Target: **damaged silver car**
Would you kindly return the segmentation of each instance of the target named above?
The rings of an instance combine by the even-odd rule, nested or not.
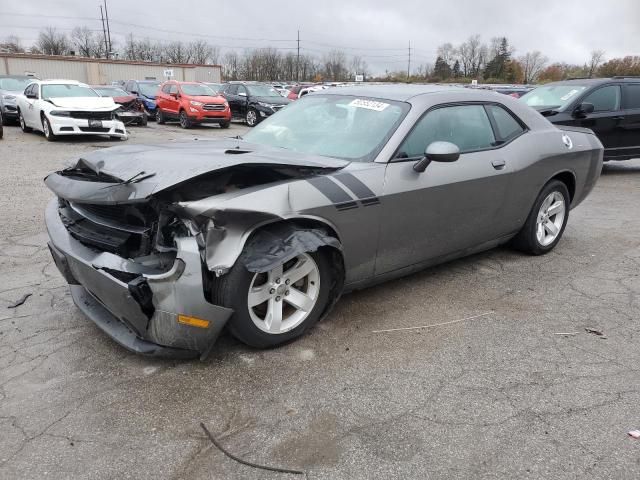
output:
[[[224,327],[244,343],[256,347],[271,347],[298,337],[328,313],[343,292],[364,287],[506,243],[532,254],[544,254],[557,246],[571,210],[585,199],[599,178],[604,148],[590,130],[555,126],[518,100],[492,92],[451,87],[399,86],[344,87],[311,94],[261,123],[242,138],[114,147],[82,156],[70,167],[47,176],[45,182],[57,197],[47,207],[46,220],[53,258],[69,284],[75,304],[116,342],[137,353],[178,357],[207,356]]]

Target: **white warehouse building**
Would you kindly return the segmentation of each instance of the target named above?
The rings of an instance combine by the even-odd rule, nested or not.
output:
[[[187,64],[166,64],[123,60],[84,58],[86,57],[0,53],[0,75],[28,75],[43,79],[70,79],[93,85],[104,84],[110,84],[115,81],[135,79],[140,80],[164,80],[171,79],[181,81],[197,81],[217,83],[221,82],[221,65]]]

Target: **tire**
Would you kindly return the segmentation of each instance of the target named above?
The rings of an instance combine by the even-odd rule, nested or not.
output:
[[[44,114],[43,114],[41,118],[42,122],[43,130],[45,137],[48,141],[53,142],[57,140],[56,136],[53,132],[49,121]]]
[[[19,119],[19,123],[22,131],[25,133],[31,132],[32,130],[30,127],[26,126],[26,124],[23,116],[21,110],[18,110]]]
[[[570,204],[570,197],[566,184],[558,180],[552,180],[544,186],[537,198],[522,229],[513,240],[513,246],[519,250],[534,255],[543,255],[553,250],[560,240],[568,223]]]
[[[157,108],[156,113],[156,123],[161,125],[164,124],[165,124],[166,120],[162,110],[159,108]]]
[[[259,122],[259,116],[257,111],[253,108],[249,108],[246,113],[245,120],[248,126],[252,127],[256,126]]]
[[[187,111],[181,110],[179,114],[179,121],[180,127],[184,129],[188,129],[191,128],[192,124],[186,112]]]
[[[300,255],[280,266],[284,271],[276,269],[268,273],[256,274],[248,271],[242,261],[238,261],[227,275],[214,282],[212,292],[213,303],[232,308],[234,313],[228,324],[231,334],[240,341],[250,346],[258,348],[270,348],[289,342],[303,334],[318,321],[328,305],[332,281],[332,267],[327,254],[319,251]],[[290,285],[286,283],[287,276],[292,272],[292,266],[312,268],[311,273]],[[298,300],[306,297],[298,297],[303,290],[313,302],[308,304],[308,310],[296,309],[287,299],[293,299],[295,295]],[[249,308],[249,296],[251,288],[267,296],[268,300]],[[280,328],[276,330],[276,324],[267,321],[269,308],[280,309],[282,316]]]
[[[139,126],[147,126],[148,124],[148,119],[145,113],[140,120],[139,122]]]
[[[224,129],[228,129],[230,125],[230,122],[222,122],[220,123],[219,124],[220,128]]]

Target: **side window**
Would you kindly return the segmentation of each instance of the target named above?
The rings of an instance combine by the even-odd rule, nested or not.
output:
[[[621,97],[621,90],[619,85],[609,85],[596,90],[587,96],[582,102],[585,103],[590,103],[594,105],[594,112],[611,111],[615,111],[620,109]]]
[[[521,125],[507,110],[497,105],[487,105],[487,109],[494,120],[499,140],[503,143],[507,142],[523,133],[525,129]]]
[[[163,93],[167,94],[169,93],[170,85],[166,84],[167,85],[163,85],[162,90]]]
[[[640,83],[638,84],[630,84],[626,85],[624,109],[640,109]]]
[[[25,97],[26,96],[30,94],[32,89],[33,85],[28,85],[30,86],[27,86],[24,92]]]
[[[400,149],[399,157],[411,158],[416,157],[422,157],[428,145],[436,141],[444,141],[456,144],[462,153],[489,148],[495,146],[495,138],[490,122],[482,105],[463,105],[448,107],[438,108],[429,112],[419,120],[413,130],[405,140]]]
[[[248,95],[248,92],[245,86],[243,85],[238,85],[238,94],[240,94],[245,93],[243,94]]]
[[[170,88],[169,93],[172,94],[176,94],[178,93],[178,89],[177,85],[173,84],[169,86],[171,87]]]
[[[130,93],[132,89],[132,83],[133,82],[129,81],[127,82],[126,82],[125,86],[125,90],[129,91]]]
[[[238,85],[236,84],[230,84],[227,89],[226,92],[232,95],[236,95],[238,91]]]

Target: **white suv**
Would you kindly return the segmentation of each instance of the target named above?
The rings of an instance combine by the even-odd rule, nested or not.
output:
[[[101,97],[87,85],[76,81],[66,80],[39,80],[29,84],[22,95],[17,97],[18,115],[21,128],[25,133],[34,129],[43,132],[48,141],[52,141],[61,135],[107,135],[113,138],[127,138],[127,134],[124,124],[120,121],[115,119],[114,111],[120,107],[109,97]]]

